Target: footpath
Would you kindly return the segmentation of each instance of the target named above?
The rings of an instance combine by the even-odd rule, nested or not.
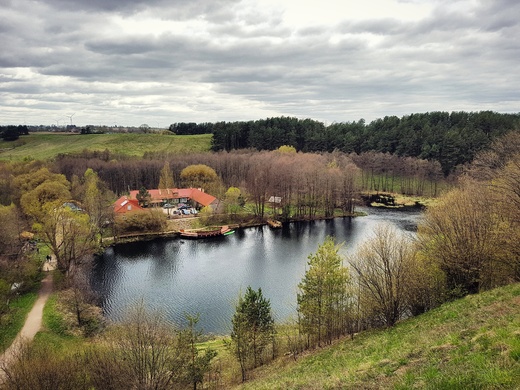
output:
[[[24,343],[32,341],[37,332],[41,329],[43,313],[43,308],[53,289],[53,276],[52,271],[56,268],[56,264],[54,258],[44,263],[43,270],[48,272],[41,285],[36,302],[28,314],[23,327],[9,348],[0,355],[0,383],[3,381],[4,372],[1,368],[10,365],[16,357],[19,347]]]

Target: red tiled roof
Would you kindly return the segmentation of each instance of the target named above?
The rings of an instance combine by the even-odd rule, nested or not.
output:
[[[150,193],[152,203],[155,202],[161,201],[164,199],[172,199],[187,198],[192,199],[198,203],[204,206],[208,206],[213,203],[217,199],[215,197],[209,194],[205,193],[198,189],[192,188],[182,188],[178,189],[176,188],[174,189],[152,189],[147,191]],[[136,199],[139,192],[138,190],[134,190],[130,192],[129,198]]]
[[[197,189],[191,189],[191,198],[197,202],[198,203],[204,206],[208,206],[217,200],[215,197],[209,194],[203,192]]]
[[[139,205],[137,200],[136,199],[132,199],[126,196],[121,196],[114,204],[114,212],[117,213],[123,213],[140,210],[144,210]]]

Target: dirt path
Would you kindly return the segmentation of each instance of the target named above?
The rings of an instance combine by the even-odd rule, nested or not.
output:
[[[37,332],[40,330],[42,324],[43,308],[53,289],[53,277],[52,272],[49,272],[43,280],[35,303],[31,310],[28,314],[23,327],[11,345],[4,353],[0,355],[0,367],[6,366],[10,364],[15,356],[21,343],[32,341]],[[50,271],[54,269],[54,266],[53,262],[46,262],[44,265],[44,271]],[[1,380],[4,371],[0,370],[0,378]]]

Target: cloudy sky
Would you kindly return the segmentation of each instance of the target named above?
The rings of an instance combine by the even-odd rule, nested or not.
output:
[[[275,116],[310,118],[330,123],[431,111],[477,111],[520,112],[520,0],[151,0],[0,0],[0,124],[92,124],[166,127],[175,122],[203,122],[252,120]]]

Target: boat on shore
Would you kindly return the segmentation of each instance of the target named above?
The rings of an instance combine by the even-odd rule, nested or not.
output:
[[[282,223],[279,221],[271,219],[269,219],[268,218],[267,223],[271,228],[280,228],[282,227]]]
[[[197,230],[184,230],[184,229],[180,231],[180,236],[186,238],[195,238],[193,239],[213,237],[232,234],[235,231],[231,229],[226,225],[224,226],[213,229]]]

